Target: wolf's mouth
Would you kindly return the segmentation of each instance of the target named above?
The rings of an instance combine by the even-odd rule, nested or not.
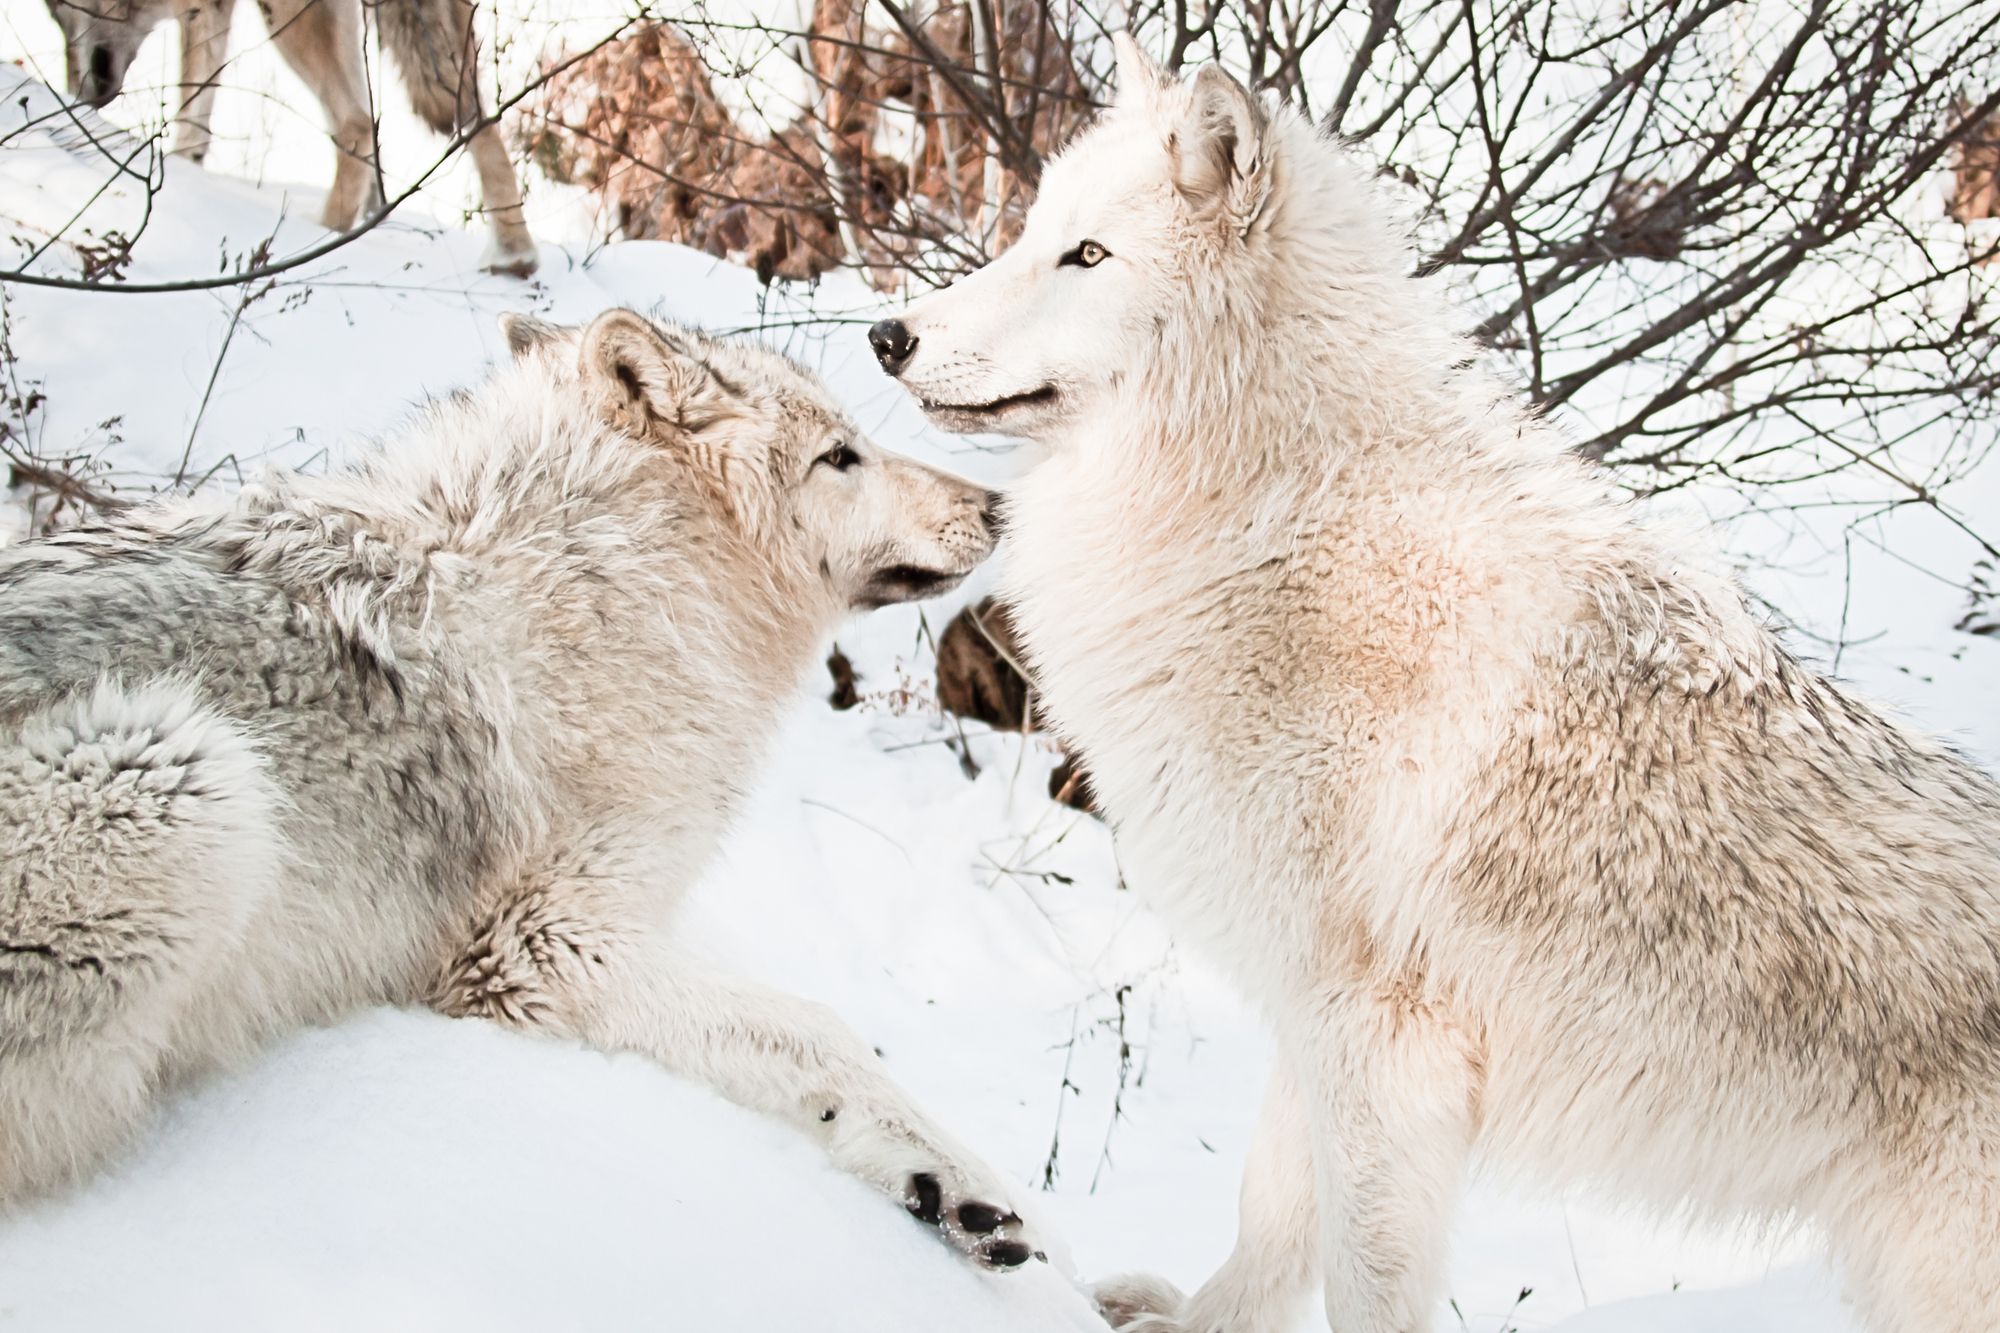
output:
[[[973,416],[995,416],[1015,407],[1053,402],[1059,396],[1054,384],[1045,384],[1039,388],[998,398],[984,403],[966,404],[948,403],[927,399],[921,401],[927,411]]]
[[[863,609],[873,609],[892,604],[917,600],[940,594],[956,586],[968,571],[941,571],[913,565],[900,564],[885,567],[872,575],[858,602]]]

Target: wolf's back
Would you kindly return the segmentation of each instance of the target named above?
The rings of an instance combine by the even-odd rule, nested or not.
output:
[[[20,723],[29,713],[89,690],[106,677],[134,684],[163,675],[187,675],[208,670],[247,642],[275,630],[284,612],[283,601],[271,589],[224,572],[215,559],[168,540],[149,542],[85,534],[69,540],[30,544],[0,553],[0,726]]]

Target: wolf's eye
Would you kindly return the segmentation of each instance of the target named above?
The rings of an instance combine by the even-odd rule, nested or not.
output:
[[[845,444],[838,444],[814,459],[815,465],[824,465],[843,472],[857,465],[860,461],[859,456]]]
[[[1085,268],[1095,267],[1110,255],[1107,249],[1095,240],[1085,240],[1060,257],[1058,266],[1075,266]]]

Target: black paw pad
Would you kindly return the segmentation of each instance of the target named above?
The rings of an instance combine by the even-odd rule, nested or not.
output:
[[[986,1258],[994,1267],[1009,1268],[1017,1267],[1027,1262],[1031,1255],[1029,1247],[1024,1243],[1013,1241],[995,1243],[986,1252]]]
[[[1019,1223],[1019,1217],[1011,1212],[1004,1213],[994,1206],[976,1202],[971,1202],[960,1206],[958,1213],[959,1224],[968,1232],[978,1234],[990,1233],[1009,1223]]]
[[[940,1224],[942,1219],[942,1191],[936,1177],[927,1173],[912,1176],[911,1183],[915,1193],[915,1201],[905,1205],[909,1212],[923,1222],[934,1226]]]

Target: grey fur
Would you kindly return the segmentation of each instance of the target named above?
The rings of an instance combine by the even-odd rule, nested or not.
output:
[[[291,1030],[373,1004],[421,1004],[648,1055],[818,1139],[839,1163],[926,1215],[958,1247],[992,1267],[1021,1263],[1033,1247],[1001,1187],[892,1086],[871,1051],[824,1010],[715,975],[673,943],[673,906],[708,860],[777,721],[838,620],[880,599],[883,568],[923,568],[948,587],[990,550],[985,491],[874,449],[808,374],[773,353],[610,312],[582,331],[511,323],[516,360],[480,390],[435,404],[392,446],[334,477],[277,476],[230,499],[157,504],[79,532],[0,552],[0,1205],[57,1186],[100,1164],[164,1093]]]

